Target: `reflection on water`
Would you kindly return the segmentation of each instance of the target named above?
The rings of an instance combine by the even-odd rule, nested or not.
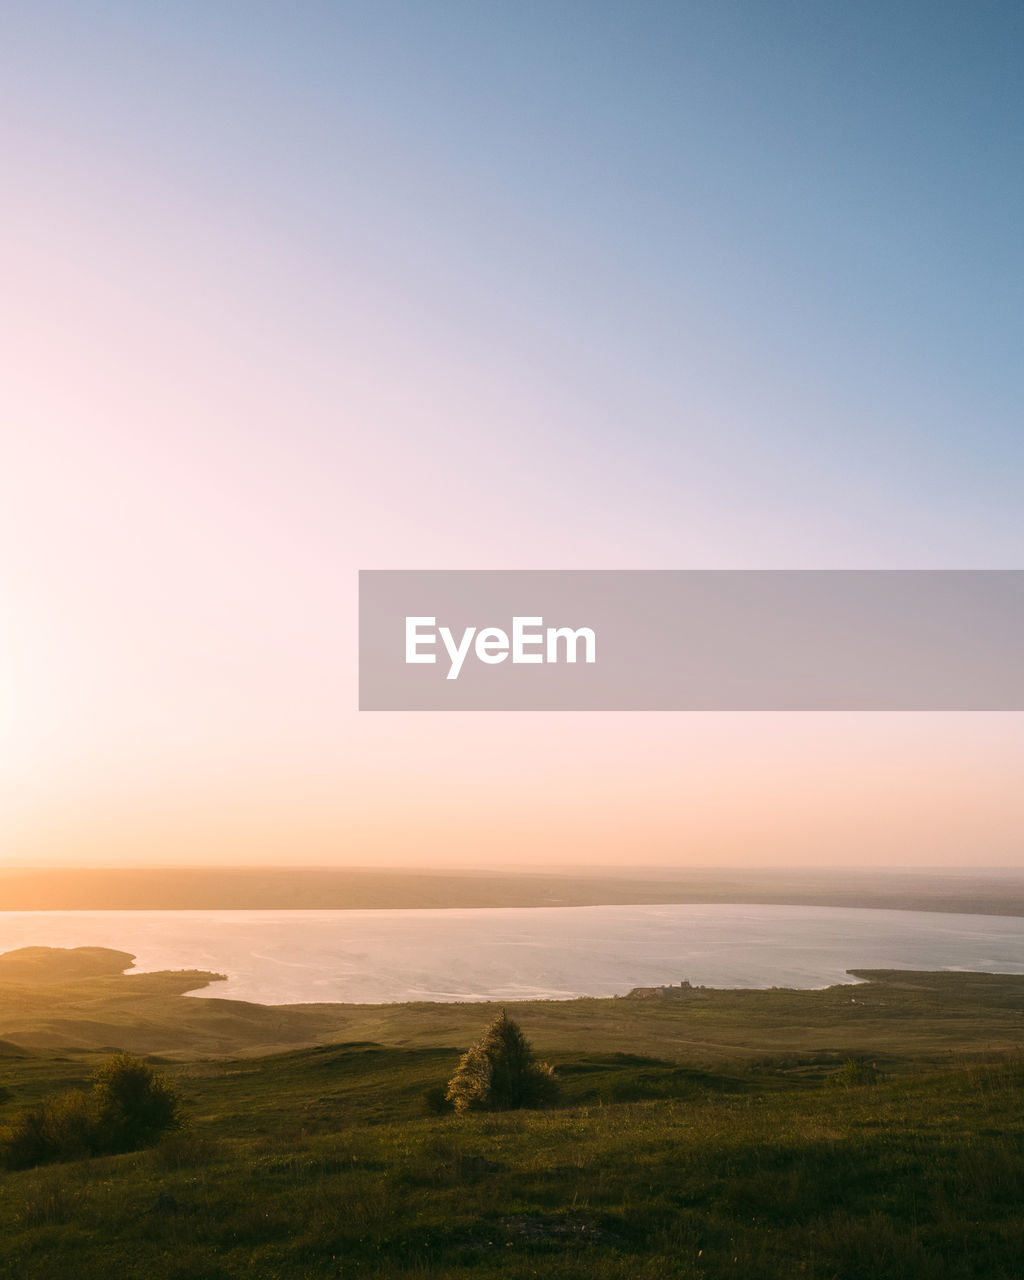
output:
[[[849,968],[955,969],[1024,973],[1024,918],[841,908],[719,904],[426,910],[328,911],[0,912],[0,952],[28,945],[109,947],[135,953],[138,970],[201,968],[229,975],[196,995],[271,1003],[554,998],[621,995],[634,987],[689,982],[716,987],[820,987],[847,980]]]

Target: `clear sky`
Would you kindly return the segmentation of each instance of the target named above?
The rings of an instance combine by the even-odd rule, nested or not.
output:
[[[0,47],[0,432],[0,860],[6,863],[683,864],[1019,865],[1024,859],[1024,717],[1017,715],[360,715],[354,708],[357,568],[1024,568],[1024,11],[1018,3],[592,2],[112,3],[36,1],[6,5]]]

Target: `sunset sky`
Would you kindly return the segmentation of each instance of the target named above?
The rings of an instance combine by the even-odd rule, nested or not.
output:
[[[0,41],[0,433],[0,864],[130,864],[1019,866],[1024,860],[1024,715],[1012,714],[357,713],[356,576],[358,568],[1024,568],[1024,12],[1016,2],[542,2],[36,3],[7,6]]]

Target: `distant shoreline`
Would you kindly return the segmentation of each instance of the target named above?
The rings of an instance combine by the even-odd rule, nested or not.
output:
[[[836,1063],[852,1055],[901,1053],[923,1063],[948,1063],[950,1051],[1019,1054],[1024,975],[857,967],[846,975],[861,982],[817,989],[657,986],[614,997],[530,998],[513,1002],[541,1048],[603,1045],[606,1052],[635,1052],[638,1041],[659,1056],[697,1061],[829,1056]],[[103,947],[56,948],[35,946],[0,954],[0,1058],[111,1052],[118,1048],[180,1062],[215,1057],[249,1058],[325,1044],[399,1046],[407,1050],[447,1046],[454,1055],[471,1043],[489,1014],[510,1001],[403,1001],[270,1004],[217,996],[190,996],[220,976],[205,970],[132,971],[130,953]]]
[[[465,871],[430,872],[352,868],[0,868],[0,911],[126,910],[362,910],[512,907],[699,904],[806,906],[904,910],[1024,917],[1024,871],[752,871],[701,869],[598,870],[560,873]]]

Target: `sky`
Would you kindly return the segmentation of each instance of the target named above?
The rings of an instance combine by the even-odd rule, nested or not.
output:
[[[1024,719],[1018,714],[359,713],[356,709],[356,573],[361,568],[1024,568],[1024,359],[1024,14],[1016,3],[665,2],[177,3],[37,2],[7,5],[0,51],[0,864],[481,866],[1019,866],[1024,858]]]

